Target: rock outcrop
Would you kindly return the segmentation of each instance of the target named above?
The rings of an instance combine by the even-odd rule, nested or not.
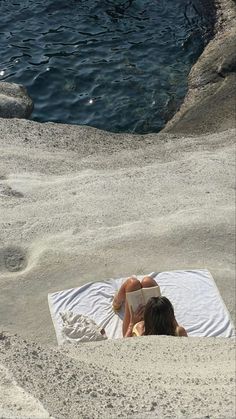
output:
[[[218,2],[218,17],[216,25],[216,35],[206,47],[199,59],[193,67],[189,76],[189,84],[188,92],[180,109],[165,127],[164,131],[179,134],[198,134],[222,131],[226,129],[235,127],[236,97],[235,99],[236,85],[236,9],[235,2],[230,0],[222,0]]]
[[[5,118],[28,118],[31,114],[33,110],[33,101],[29,96],[24,86],[13,83],[0,82],[0,117]]]

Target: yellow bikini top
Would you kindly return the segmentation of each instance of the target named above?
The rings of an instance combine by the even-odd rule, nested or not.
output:
[[[142,323],[142,321],[137,323],[133,326],[132,332],[132,336],[142,336],[142,332],[141,334],[139,328],[140,323]]]

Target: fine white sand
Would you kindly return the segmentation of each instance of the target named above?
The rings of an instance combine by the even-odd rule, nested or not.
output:
[[[0,361],[10,374],[9,388],[20,394],[14,380],[27,392],[16,398],[16,407],[33,410],[38,402],[42,403],[38,417],[50,416],[67,418],[120,417],[202,417],[233,418],[235,413],[234,396],[234,347],[232,340],[155,337],[86,344],[75,349],[49,349],[56,342],[47,304],[47,293],[77,286],[89,281],[172,269],[205,268],[210,270],[233,319],[235,314],[234,271],[234,131],[230,130],[215,134],[182,138],[165,134],[138,137],[109,134],[93,129],[15,120],[0,120],[0,169],[0,308],[1,330],[20,335],[25,341],[13,336],[0,340]],[[10,401],[6,407],[0,398],[1,409],[14,409]],[[28,398],[23,408],[27,393],[38,401]]]

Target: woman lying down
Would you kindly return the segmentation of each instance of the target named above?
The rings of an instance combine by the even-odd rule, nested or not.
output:
[[[119,311],[123,303],[125,304],[125,310],[123,322],[123,336],[127,337],[147,335],[160,335],[183,336],[187,336],[186,330],[182,326],[178,325],[174,314],[174,310],[172,305],[168,298],[162,296],[149,298],[145,305],[139,305],[137,309],[133,311],[131,306],[129,306],[126,296],[126,294],[137,290],[153,287],[157,287],[157,283],[152,277],[147,276],[142,279],[141,283],[137,278],[132,277],[127,279],[122,285],[118,292],[113,299],[113,308],[115,312]]]

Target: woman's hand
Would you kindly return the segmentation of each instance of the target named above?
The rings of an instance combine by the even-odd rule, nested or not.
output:
[[[143,305],[139,305],[135,312],[133,310],[131,305],[130,310],[130,323],[135,324],[143,320],[144,310],[145,306]]]

